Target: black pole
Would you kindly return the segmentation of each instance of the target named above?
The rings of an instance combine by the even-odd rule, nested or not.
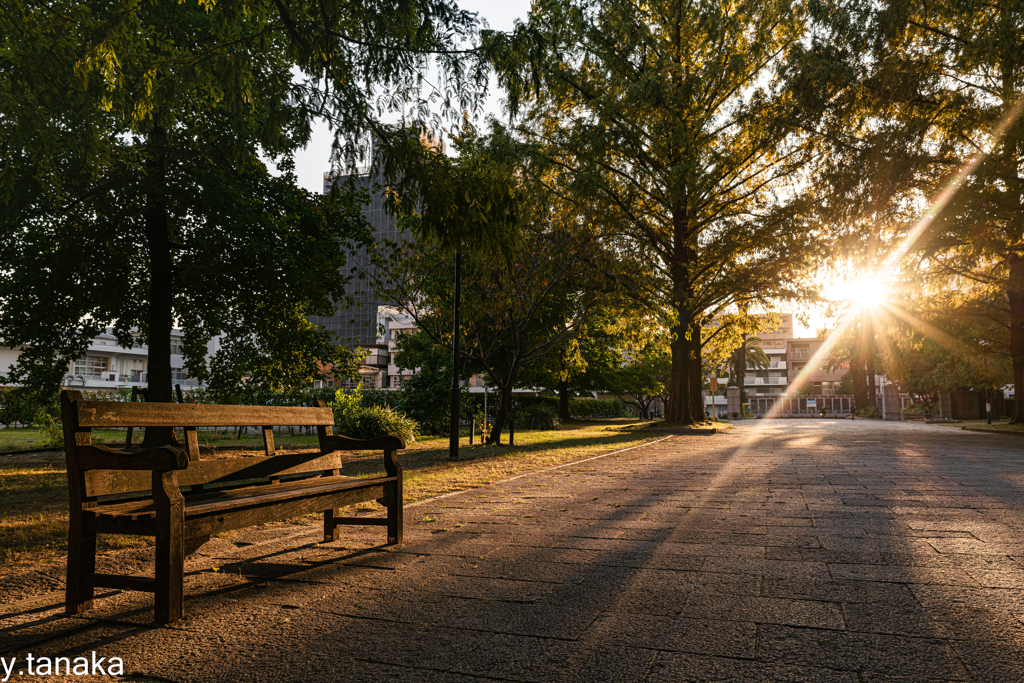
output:
[[[509,445],[514,447],[514,418],[510,418],[509,427]]]
[[[450,405],[451,420],[450,425],[450,460],[457,460],[459,456],[459,420],[460,396],[458,370],[460,326],[461,265],[461,250],[457,250],[455,261],[454,307],[453,324],[453,340],[452,381]]]

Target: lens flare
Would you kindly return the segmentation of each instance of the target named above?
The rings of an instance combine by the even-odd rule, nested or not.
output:
[[[861,310],[879,307],[884,304],[889,292],[888,286],[879,278],[872,276],[868,276],[859,279],[851,285],[847,293],[848,300]]]

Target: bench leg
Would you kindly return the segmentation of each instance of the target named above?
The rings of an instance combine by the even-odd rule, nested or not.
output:
[[[402,480],[400,475],[397,481],[387,485],[385,490],[384,501],[387,511],[387,545],[402,544],[403,519],[403,509]]]
[[[341,516],[341,508],[335,508],[323,511],[324,521],[324,543],[328,543],[339,540],[340,536],[340,531],[334,521],[335,517]]]
[[[70,615],[76,615],[93,608],[94,588],[86,583],[85,579],[95,573],[96,534],[82,534],[81,521],[72,519],[69,531],[69,551],[67,565],[66,588],[66,613]]]
[[[156,540],[155,590],[155,622],[163,624],[179,620],[183,613],[183,586],[184,552],[180,523],[176,529],[158,529]]]
[[[155,557],[155,622],[163,624],[170,623],[180,619],[183,613],[183,581],[185,550],[184,534],[183,499],[177,487],[175,472],[155,473],[153,490],[157,521]]]

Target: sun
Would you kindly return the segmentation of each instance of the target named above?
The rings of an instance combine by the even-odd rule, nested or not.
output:
[[[849,284],[844,297],[859,309],[868,309],[877,307],[884,303],[889,293],[889,288],[879,277],[873,275],[861,277]]]

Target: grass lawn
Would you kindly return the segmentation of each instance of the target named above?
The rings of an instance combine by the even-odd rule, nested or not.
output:
[[[966,427],[973,429],[981,429],[987,431],[1024,433],[1024,425],[1018,424],[1009,424],[1008,418],[1004,418],[1001,422],[994,421],[990,426],[985,419],[964,421],[959,425],[953,426]]]
[[[405,473],[404,490],[406,502],[485,485],[518,473],[645,442],[666,436],[664,432],[640,428],[642,423],[625,419],[572,423],[551,431],[516,431],[516,446],[469,446],[467,437],[463,436],[459,462],[448,460],[448,437],[422,437],[398,455]],[[33,564],[53,562],[66,556],[68,494],[63,451],[0,457],[0,576],[28,570]],[[352,476],[375,476],[384,474],[382,456],[378,453],[345,453],[343,473]],[[200,438],[201,445],[222,446],[245,446],[253,449],[217,454],[238,457],[262,455],[262,443],[254,434],[239,440],[232,434],[212,434]],[[100,535],[97,547],[102,553],[149,545],[150,538],[113,535]],[[316,435],[275,436],[278,447],[315,446]],[[318,516],[308,515],[288,521],[293,525],[318,521]],[[368,502],[359,507],[377,507]]]
[[[48,446],[48,435],[42,430],[34,427],[0,428],[0,452],[27,449],[36,449]],[[240,440],[236,431],[207,429],[200,429],[198,432],[200,444],[212,446],[237,445],[248,445],[255,448],[262,444],[262,437],[252,429],[242,434]],[[126,438],[126,429],[100,429],[92,430],[92,443],[123,446]],[[285,431],[280,438],[285,438],[288,443],[315,444],[317,440],[315,434],[288,436]],[[142,443],[143,430],[136,430],[133,434],[133,444]]]

